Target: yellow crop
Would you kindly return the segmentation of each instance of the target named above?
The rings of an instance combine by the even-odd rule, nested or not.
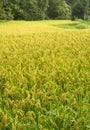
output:
[[[56,20],[54,21],[37,21],[39,22],[13,21],[0,23],[0,129],[3,130],[5,129],[10,130],[90,130],[90,70],[90,28],[81,30],[77,29],[65,29],[57,27],[56,25],[63,24],[72,24],[77,22],[67,21],[62,21]]]

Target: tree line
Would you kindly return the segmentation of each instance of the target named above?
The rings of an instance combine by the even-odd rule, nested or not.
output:
[[[54,19],[73,19],[77,18],[87,20],[85,19],[89,19],[90,13],[90,0],[0,0],[0,20],[37,20]]]

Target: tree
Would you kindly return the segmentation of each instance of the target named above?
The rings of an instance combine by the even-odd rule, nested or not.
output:
[[[5,11],[3,8],[3,3],[4,2],[0,1],[0,18],[1,20],[5,19],[6,16]]]
[[[85,20],[88,19],[89,13],[89,0],[82,0],[82,4],[84,15],[83,13],[83,17]]]
[[[71,10],[70,6],[65,2],[67,1],[62,0],[64,1],[60,0],[49,0],[49,5],[48,12],[48,16],[52,19],[69,19],[71,14]]]
[[[47,17],[47,10],[49,6],[49,0],[37,0],[38,2],[38,7],[40,15],[40,19],[46,19]]]
[[[35,20],[52,19],[70,19],[76,17],[77,17],[81,19],[88,19],[90,15],[90,0],[1,0],[0,3],[0,19],[3,20],[10,20],[12,19],[17,20],[21,19],[22,20]]]
[[[79,0],[77,1],[73,0],[72,5],[72,17],[75,17],[73,16],[86,20],[84,19],[88,19],[89,14],[89,10],[90,0]]]
[[[13,19],[13,18],[12,10],[10,6],[11,2],[10,4],[9,0],[2,0],[0,3],[0,19],[3,20],[8,20]]]

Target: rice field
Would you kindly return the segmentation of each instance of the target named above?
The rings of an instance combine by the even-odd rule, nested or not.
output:
[[[48,21],[39,21],[35,22],[23,21],[12,21],[0,23],[0,130],[90,130],[90,28],[86,29],[67,29],[59,28],[58,25],[63,24],[72,24],[75,22],[69,21],[63,21],[57,20],[53,21],[52,20]]]

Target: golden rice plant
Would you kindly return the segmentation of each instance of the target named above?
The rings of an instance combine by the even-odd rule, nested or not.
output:
[[[53,25],[61,24],[65,24],[72,23],[72,21],[61,21],[42,21],[34,22],[16,21],[12,21],[0,24],[0,129],[3,130],[64,130],[89,130],[90,128],[90,67],[90,29],[76,30],[78,29],[61,29]]]

